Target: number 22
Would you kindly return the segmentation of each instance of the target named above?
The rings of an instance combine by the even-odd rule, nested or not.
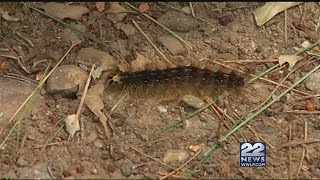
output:
[[[263,143],[256,143],[252,146],[253,145],[249,143],[245,143],[241,145],[241,156],[265,156],[264,152],[265,146]],[[252,153],[248,153],[252,150],[253,150]]]

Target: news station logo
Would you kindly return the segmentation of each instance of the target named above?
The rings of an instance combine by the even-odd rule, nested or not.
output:
[[[264,142],[244,142],[240,143],[240,166],[243,167],[261,167],[266,166],[266,143]]]

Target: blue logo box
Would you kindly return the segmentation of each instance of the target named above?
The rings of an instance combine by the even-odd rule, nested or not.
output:
[[[266,143],[264,142],[244,142],[240,143],[240,166],[243,167],[262,167],[266,166]]]

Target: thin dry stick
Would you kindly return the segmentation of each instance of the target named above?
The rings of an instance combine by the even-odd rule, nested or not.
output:
[[[82,107],[84,103],[84,102],[88,89],[91,79],[93,71],[94,71],[95,65],[96,64],[93,64],[87,80],[84,90],[83,95],[82,95],[78,109],[75,115],[76,115],[74,119],[77,120],[78,120],[79,117],[82,109]]]
[[[292,149],[291,145],[289,145],[288,160],[289,161],[288,168],[288,179],[292,179],[292,170],[291,172],[292,166]],[[289,127],[289,132],[288,132],[289,134],[288,139],[288,143],[290,143],[292,138],[292,129],[291,131],[292,127],[290,122]]]
[[[287,11],[286,8],[284,12],[285,18],[285,24],[284,22],[285,26],[284,28],[285,34],[285,41],[287,44],[288,40],[287,27]]]
[[[95,64],[93,64],[87,80],[82,96],[80,102],[79,106],[74,118],[74,121],[79,121],[79,117],[81,113],[81,112],[85,99],[88,89],[92,76],[93,70],[94,72]],[[82,120],[81,123],[81,136],[84,137],[84,124]],[[75,123],[77,124],[78,123],[74,122]]]
[[[40,83],[41,85],[45,83],[45,82],[54,71],[60,64],[65,58],[67,55],[72,49],[74,47],[80,43],[82,42],[80,41],[75,43],[74,43],[65,54],[53,68],[47,75]],[[9,120],[7,124],[11,123],[11,122],[16,116],[29,100],[30,100],[31,96],[33,96],[34,92],[32,92],[22,104],[14,114]]]
[[[163,138],[151,141],[143,144],[139,145],[139,147],[148,146],[146,145],[150,146],[155,143],[157,143],[163,141],[169,140],[171,138],[166,138],[168,137],[164,138]]]
[[[280,61],[277,59],[263,59],[261,60],[229,60],[223,61],[226,63],[272,63]]]
[[[132,21],[135,26],[139,31],[146,39],[150,44],[159,54],[171,67],[175,67],[175,65],[160,51],[151,40],[144,32],[136,22],[136,21],[132,19]]]
[[[284,111],[284,113],[288,113],[301,114],[320,114],[320,111],[314,111],[300,110],[295,110],[293,111]]]
[[[163,162],[153,157],[148,155],[141,151],[133,147],[131,147],[132,149],[141,154],[157,162],[166,167],[172,169],[170,170],[175,170],[175,168],[166,164]]]
[[[159,179],[161,180],[165,179],[174,174],[180,170],[185,166],[198,155],[201,151],[200,149],[198,152],[187,161],[175,170],[165,176]]]
[[[191,11],[193,17],[195,18],[195,15],[194,10],[192,4],[192,2],[189,2],[189,4]]]
[[[175,175],[171,175],[171,177],[178,179],[183,179],[183,177],[181,176]],[[161,172],[156,172],[160,175],[167,175],[167,173]]]
[[[49,165],[47,165],[47,170],[51,178],[52,179],[56,179],[53,175],[51,169]]]
[[[302,145],[303,150],[302,151],[301,159],[300,161],[298,170],[296,174],[296,178],[297,178],[299,173],[300,173],[301,169],[302,169],[303,161],[305,157],[307,149],[307,145]],[[305,123],[304,134],[304,139],[306,142],[307,138],[308,130],[307,124],[308,126],[307,120],[303,121],[305,122],[304,125]]]
[[[294,102],[301,101],[311,98],[319,98],[320,96],[320,94],[315,94],[315,95],[300,97],[302,98],[298,98],[294,100],[292,101]]]
[[[15,33],[21,38],[27,42],[31,47],[34,47],[34,45],[32,41],[28,38],[22,35],[20,32],[16,31]]]
[[[320,142],[320,140],[316,139],[314,140],[302,140],[292,141],[285,144],[278,148],[281,149],[285,147],[292,146],[293,146],[305,144],[310,144]]]
[[[241,73],[251,75],[249,76],[255,77],[256,75],[250,73],[246,73],[243,71],[232,67],[224,64],[217,61],[211,61],[214,63],[222,66],[227,68]],[[299,94],[308,96],[312,96],[312,94],[307,93],[296,89],[292,89],[293,92],[294,90],[294,92]],[[275,85],[276,85],[280,84],[276,82],[262,77],[258,78],[264,81],[268,82]],[[281,84],[283,85],[279,85],[282,87],[289,88],[288,86]]]
[[[121,98],[117,101],[115,105],[111,108],[109,113],[110,115],[110,117],[112,113],[117,106],[127,97],[128,93],[128,91],[126,90]]]

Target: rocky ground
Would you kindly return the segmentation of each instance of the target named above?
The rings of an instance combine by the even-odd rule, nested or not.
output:
[[[304,52],[301,59],[290,72],[287,65],[271,72],[262,79],[233,88],[221,87],[216,88],[171,82],[124,87],[109,83],[108,79],[120,72],[131,72],[149,69],[163,69],[173,66],[184,66],[189,65],[214,70],[218,69],[226,73],[234,72],[248,80],[278,63],[278,56],[296,53],[303,44],[319,41],[320,8],[318,3],[304,3],[289,9],[277,15],[261,27],[257,26],[253,14],[254,10],[264,4],[259,2],[193,3],[194,17],[188,3],[132,3],[132,5],[172,30],[186,42],[185,44],[166,30],[134,10],[127,3],[72,3],[65,7],[60,4],[36,2],[32,5],[70,24],[78,33],[22,4],[16,3],[0,3],[1,24],[0,35],[0,139],[2,143],[0,147],[0,177],[13,179],[18,178],[149,178],[153,179],[182,178],[189,176],[208,150],[230,129],[237,119],[262,103],[288,74],[291,75],[282,83],[287,87],[280,87],[270,99],[273,99],[319,64],[319,46],[312,49],[317,55]],[[304,81],[253,119],[250,123],[228,138],[193,174],[194,178],[311,178],[320,179],[319,151],[320,129],[319,109],[320,73],[315,72]],[[239,167],[239,143],[244,141],[267,142],[267,167]],[[52,69],[65,54],[67,55],[60,65],[48,79],[27,114],[14,126],[18,118],[7,125],[10,118],[44,76],[48,66]],[[83,92],[92,64],[96,65],[80,118],[81,130],[70,137],[70,129],[66,128],[64,120],[67,116],[77,112]],[[174,127],[164,131],[178,119],[194,114]],[[201,112],[194,113],[213,100],[215,103]],[[146,36],[152,41],[153,45],[149,43]]]

